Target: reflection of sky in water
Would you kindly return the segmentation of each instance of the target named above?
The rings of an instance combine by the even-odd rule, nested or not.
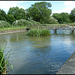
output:
[[[7,73],[17,74],[18,72],[18,74],[22,73],[27,74],[52,74],[57,72],[65,62],[71,55],[74,51],[75,43],[75,36],[71,35],[52,35],[48,37],[29,37],[25,36],[25,35],[24,31],[23,33],[19,33],[4,35],[0,36],[0,44],[7,42],[7,46],[5,50],[5,52],[10,51],[8,50],[12,49],[10,58],[9,60],[10,62],[13,66],[14,67],[13,70],[9,70],[11,71]],[[63,31],[59,32],[62,33],[62,32]]]

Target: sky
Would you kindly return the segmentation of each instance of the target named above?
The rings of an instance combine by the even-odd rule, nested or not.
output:
[[[52,5],[51,10],[52,8],[52,13],[58,13],[65,12],[70,13],[72,9],[73,10],[75,7],[75,1],[44,1],[46,2],[50,2]],[[33,4],[37,2],[42,2],[40,1],[0,1],[0,9],[2,9],[7,13],[10,7],[14,7],[18,6],[20,8],[27,9],[28,8]]]

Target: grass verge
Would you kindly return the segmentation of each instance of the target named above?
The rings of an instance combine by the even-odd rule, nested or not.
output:
[[[18,27],[14,26],[10,26],[12,27],[2,28],[0,28],[0,31],[4,31],[13,30],[24,29],[27,27],[25,26],[16,26]]]

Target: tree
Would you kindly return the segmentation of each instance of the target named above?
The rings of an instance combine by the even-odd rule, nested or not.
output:
[[[67,13],[62,13],[64,12],[60,13],[54,13],[52,16],[56,19],[57,19],[60,24],[65,23],[69,23],[70,21],[70,17],[69,19],[70,15]]]
[[[6,21],[7,18],[6,15],[5,11],[0,9],[0,20],[2,20]]]
[[[23,19],[25,19],[25,10],[22,8],[17,7],[13,7],[9,9],[8,14],[13,15],[16,20]]]
[[[9,14],[7,14],[7,21],[11,24],[16,20],[13,15]]]
[[[60,14],[62,17],[62,23],[69,23],[70,21],[70,15],[67,13],[60,13]]]
[[[51,16],[50,15],[49,22],[47,23],[52,24],[57,24],[58,22],[58,20]]]
[[[46,20],[48,20],[51,14],[51,8],[50,10],[51,4],[50,3],[44,2],[39,2],[37,3],[36,3],[30,7],[27,11],[28,13],[26,14],[30,17],[31,16],[33,20],[37,21],[38,22],[45,23],[49,22]]]
[[[61,22],[61,15],[58,13],[54,13],[52,16],[56,19],[57,19],[60,24]]]
[[[71,11],[70,15],[70,19],[73,23],[75,20],[75,8]]]

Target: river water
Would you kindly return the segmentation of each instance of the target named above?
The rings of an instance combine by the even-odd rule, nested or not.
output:
[[[29,37],[25,35],[25,32],[13,33],[12,34],[0,35],[0,45],[6,45],[5,52],[6,53],[11,49],[12,49],[10,53],[11,53],[9,60],[9,62],[13,65],[13,69],[9,69],[11,70],[6,72],[9,74],[55,74],[67,60],[75,50],[75,32],[74,34],[70,34],[70,30],[58,30],[57,34],[53,34],[53,32],[54,31],[50,30],[51,32],[51,36],[45,37]],[[9,68],[8,66],[7,68]]]

